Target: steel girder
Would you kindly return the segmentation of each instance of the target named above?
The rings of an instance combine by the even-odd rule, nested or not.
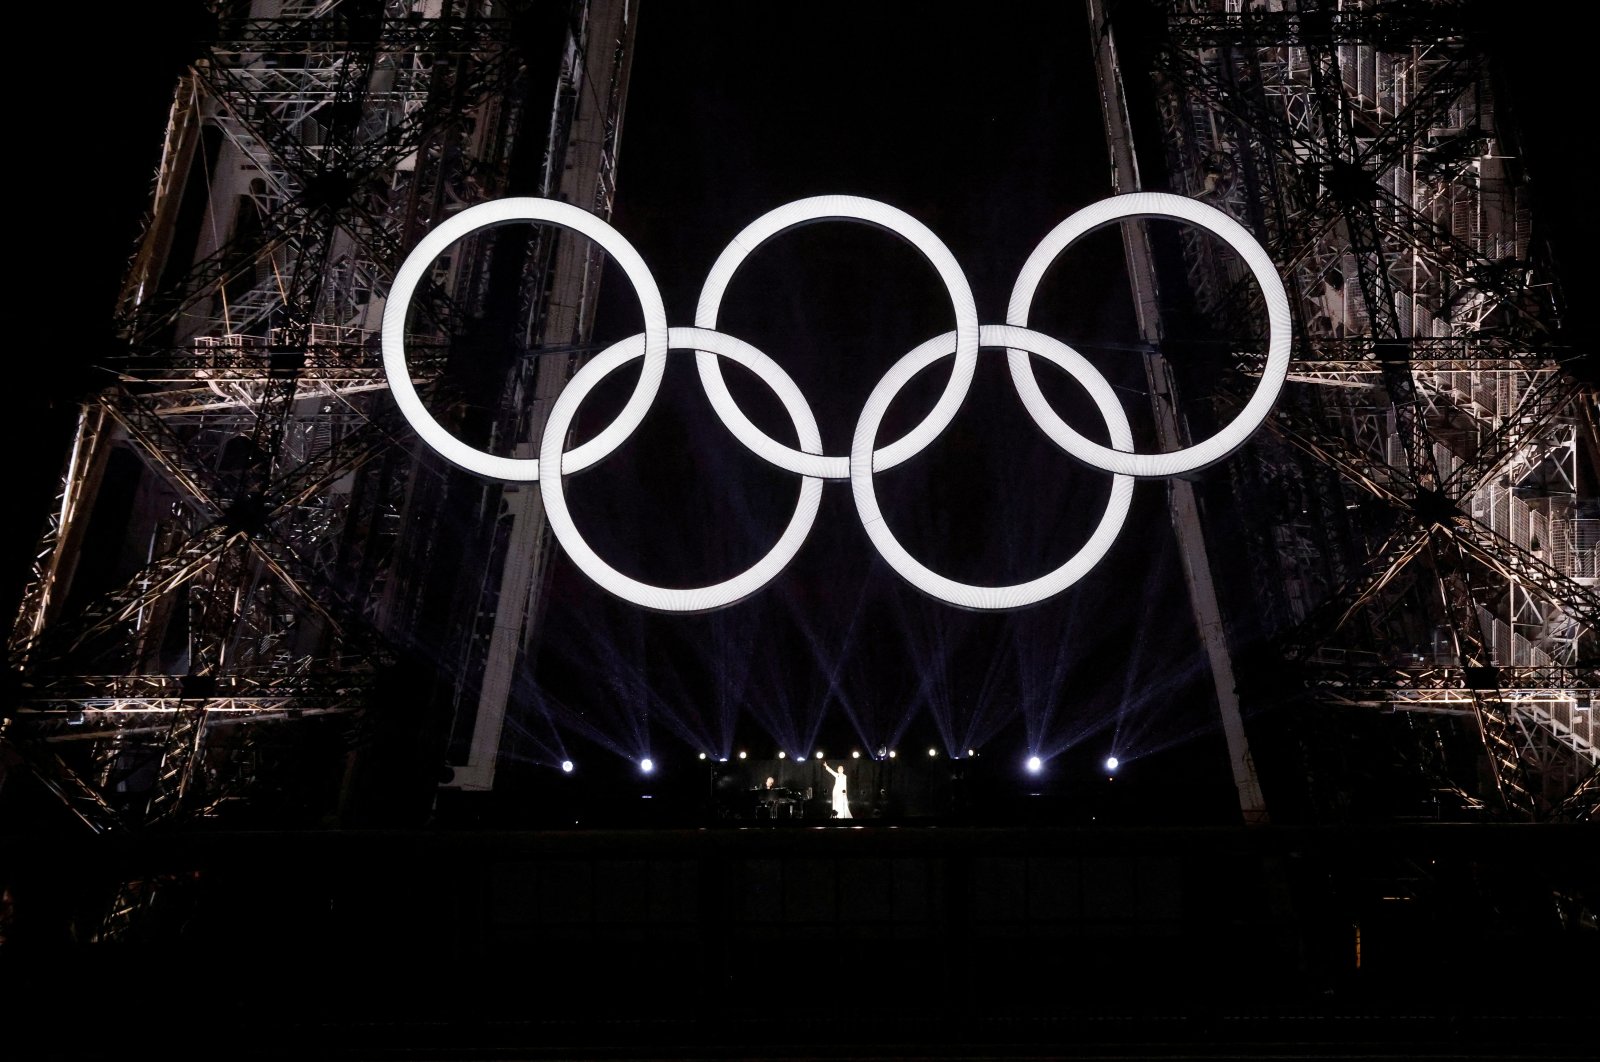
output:
[[[1320,607],[1294,606],[1298,622],[1283,651],[1309,668],[1310,689],[1334,703],[1359,688],[1361,701],[1424,710],[1440,690],[1421,697],[1381,660],[1361,677],[1320,672],[1362,615],[1371,617],[1358,644],[1396,640],[1428,614],[1446,623],[1457,705],[1471,704],[1504,808],[1521,817],[1545,810],[1517,735],[1531,724],[1581,756],[1589,750],[1566,728],[1517,707],[1523,672],[1571,679],[1572,704],[1590,700],[1600,611],[1575,475],[1542,478],[1540,497],[1522,485],[1578,447],[1573,435],[1588,394],[1546,346],[1556,315],[1527,246],[1524,199],[1501,165],[1473,4],[1274,4],[1271,11],[1232,12],[1215,3],[1171,3],[1158,58],[1158,98],[1177,185],[1252,224],[1287,274],[1301,333],[1289,390],[1272,423],[1279,435],[1312,460],[1311,479],[1330,469],[1364,495],[1381,503],[1362,556],[1331,561],[1284,557],[1275,566],[1289,572],[1319,563],[1342,570]],[[1255,289],[1239,267],[1186,236],[1184,248],[1201,307],[1229,335],[1257,312]],[[1572,494],[1550,493],[1551,480],[1572,481]]]
[[[9,647],[16,694],[3,730],[8,747],[91,828],[108,831],[203,813],[257,782],[243,752],[255,739],[214,742],[213,735],[329,719],[355,741],[392,636],[382,606],[412,464],[388,411],[376,338],[383,293],[407,246],[463,197],[490,194],[503,177],[526,69],[520,17],[476,0],[453,0],[428,13],[404,2],[310,6],[259,0],[251,10],[284,12],[278,18],[219,18],[214,38],[177,86],[147,235],[134,258],[117,312],[126,350],[105,363],[113,383],[87,403]],[[108,458],[127,449],[144,465],[128,530],[144,560],[92,589],[72,580]],[[412,364],[419,383],[438,379],[456,308],[459,270],[435,272],[419,301]],[[137,751],[158,761],[155,784],[131,793],[116,763]],[[203,202],[209,223],[184,247],[178,217],[185,197]]]

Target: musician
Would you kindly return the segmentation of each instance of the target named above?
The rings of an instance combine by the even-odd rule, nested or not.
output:
[[[843,765],[836,770],[832,768],[824,761],[822,766],[834,779],[832,795],[832,805],[834,817],[840,819],[851,819],[851,815],[846,792],[846,778]]]
[[[777,786],[775,777],[767,776],[763,786],[756,789],[757,816],[772,821],[779,817],[780,809],[785,813],[792,814],[788,801],[791,794],[787,789]]]

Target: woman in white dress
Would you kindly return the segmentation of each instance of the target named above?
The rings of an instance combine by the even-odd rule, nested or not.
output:
[[[844,819],[851,818],[846,791],[846,779],[844,770],[842,766],[836,770],[830,767],[824,762],[824,769],[834,777],[832,796],[832,807],[835,818]]]

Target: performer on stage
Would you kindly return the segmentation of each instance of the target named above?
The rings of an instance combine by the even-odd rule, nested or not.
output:
[[[851,818],[846,792],[846,779],[843,766],[836,770],[830,767],[824,761],[823,766],[826,771],[834,777],[834,782],[832,794],[832,806],[835,818],[844,819]]]

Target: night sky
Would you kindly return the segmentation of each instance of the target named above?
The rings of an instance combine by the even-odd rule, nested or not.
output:
[[[1126,762],[1215,728],[1206,672],[1192,629],[1161,483],[1140,484],[1128,523],[1109,557],[1081,583],[1037,607],[1005,614],[972,614],[922,596],[876,558],[843,482],[825,487],[822,511],[801,554],[772,584],[746,601],[707,616],[659,616],[610,598],[563,558],[557,562],[538,670],[521,684],[518,754],[549,761],[548,718],[630,757],[755,750],[912,746],[1007,758],[1081,752],[1083,770],[1113,751]],[[819,9],[811,5],[702,4],[644,9],[623,136],[615,224],[653,267],[673,325],[691,323],[702,280],[727,241],[762,213],[794,199],[833,192],[878,198],[925,222],[951,249],[972,283],[983,323],[1000,323],[1017,270],[1038,241],[1068,214],[1111,193],[1086,17],[1076,4],[1029,13],[1024,23],[900,5]],[[877,480],[890,527],[923,563],[953,578],[993,585],[1034,578],[1076,552],[1103,511],[1111,477],[1077,466],[1030,423],[997,351],[984,352],[973,388],[952,426],[924,453]],[[816,412],[827,453],[845,453],[863,402],[885,370],[910,348],[954,326],[948,299],[931,267],[905,242],[860,224],[826,223],[792,231],[764,245],[736,275],[720,326],[769,354],[793,376]],[[609,461],[568,481],[574,517],[597,550],[630,576],[673,586],[723,580],[769,549],[793,508],[798,480],[750,456],[715,419],[686,350],[670,359],[666,384],[643,428]],[[1117,234],[1105,231],[1073,249],[1048,276],[1033,324],[1081,350],[1119,387],[1136,434],[1149,449],[1150,420]],[[950,362],[939,362],[902,393],[879,436],[886,442],[919,420],[942,389]],[[607,276],[597,340],[613,340],[639,330],[638,302],[615,270]],[[782,410],[755,378],[727,369],[737,396],[764,429],[792,442]],[[1044,366],[1037,371],[1069,422],[1104,439],[1097,417],[1066,375]],[[633,388],[634,371],[623,370],[586,407],[579,436],[596,431]]]

